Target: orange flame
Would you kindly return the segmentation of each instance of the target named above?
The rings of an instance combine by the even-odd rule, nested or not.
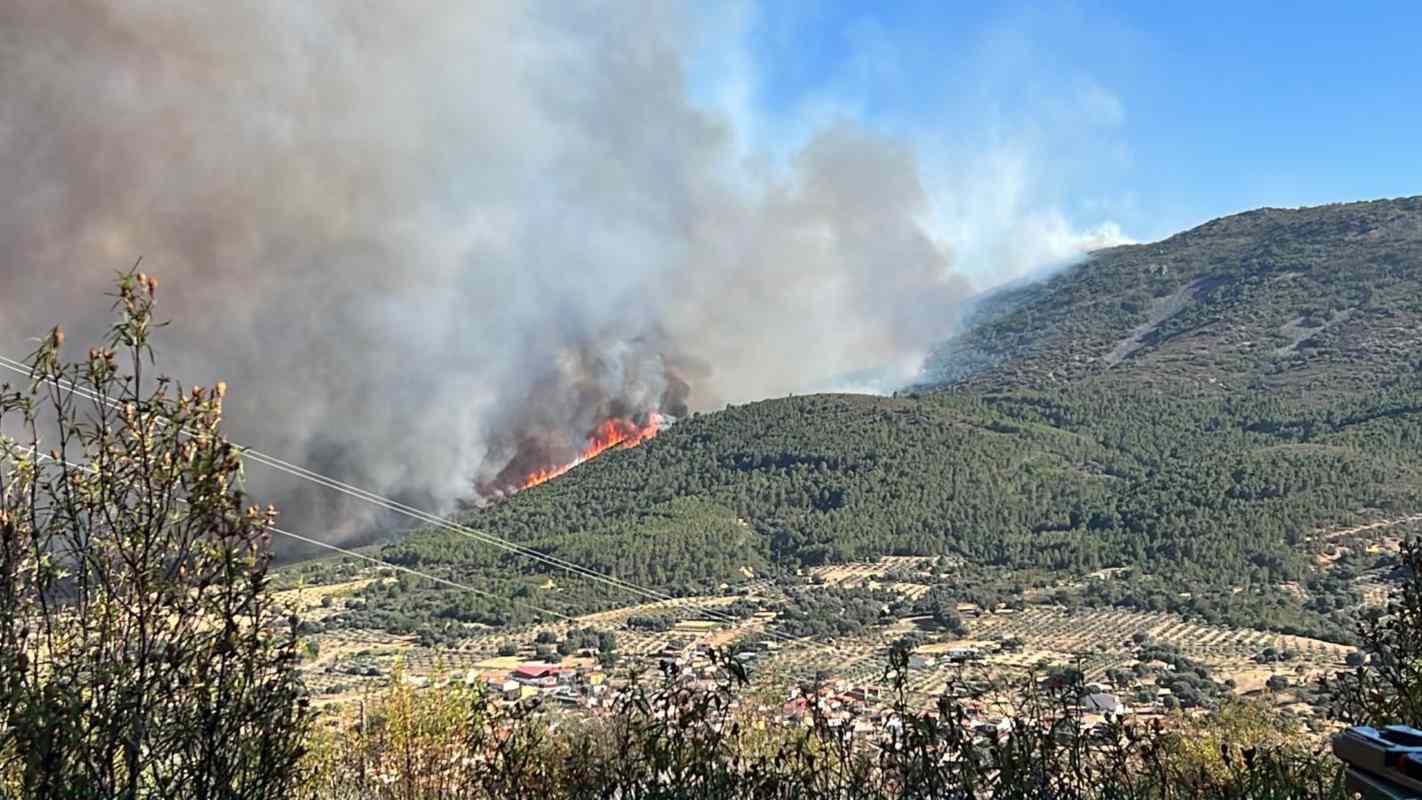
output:
[[[656,412],[651,412],[645,424],[640,425],[629,419],[621,418],[607,419],[588,435],[588,444],[574,461],[567,464],[540,469],[528,475],[519,486],[519,490],[531,488],[557,477],[615,447],[632,448],[657,435],[663,418]]]

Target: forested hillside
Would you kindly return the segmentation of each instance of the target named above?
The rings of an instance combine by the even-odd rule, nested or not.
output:
[[[810,565],[901,553],[959,558],[985,589],[1008,601],[1044,569],[1065,576],[1114,567],[1133,568],[1114,583],[1091,583],[1076,600],[1185,611],[1209,618],[1342,637],[1355,604],[1348,578],[1369,565],[1356,555],[1317,570],[1315,532],[1333,526],[1422,508],[1422,198],[1289,211],[1263,210],[1218,220],[1156,244],[1115,248],[1041,284],[995,294],[980,305],[973,328],[938,350],[933,363],[941,382],[893,398],[829,395],[769,400],[685,419],[640,448],[612,453],[545,485],[468,516],[469,524],[631,581],[679,593]],[[390,560],[468,577],[534,566],[460,536],[422,532],[384,549]],[[383,604],[379,623],[413,615],[493,622],[520,613],[492,602],[419,587]],[[583,607],[612,600],[575,585],[540,601]],[[505,580],[509,593],[527,595],[531,583]]]

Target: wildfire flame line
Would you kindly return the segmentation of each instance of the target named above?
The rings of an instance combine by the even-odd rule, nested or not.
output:
[[[572,462],[537,470],[526,477],[520,485],[519,490],[531,488],[557,477],[613,448],[632,448],[657,435],[662,419],[658,412],[651,412],[645,424],[640,425],[629,419],[618,418],[605,420],[588,436],[588,444]]]

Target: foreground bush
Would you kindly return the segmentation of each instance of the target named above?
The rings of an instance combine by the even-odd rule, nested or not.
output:
[[[108,341],[75,365],[62,360],[63,332],[51,331],[30,359],[32,383],[0,394],[0,430],[24,431],[22,441],[0,438],[0,793],[23,798],[279,798],[289,796],[296,782],[307,718],[303,689],[296,673],[295,621],[286,619],[266,591],[271,513],[247,508],[237,487],[240,462],[219,431],[224,389],[181,391],[165,381],[145,378],[156,281],[131,273],[119,281],[116,308],[120,318]]]
[[[736,704],[743,685],[734,664],[724,661],[716,689],[691,691],[672,670],[657,685],[630,688],[610,714],[589,718],[537,713],[537,706],[501,707],[477,689],[417,690],[399,681],[363,705],[363,714],[348,716],[315,736],[307,798],[421,800],[436,798],[784,798],[875,800],[893,798],[1271,798],[1342,797],[1337,765],[1299,741],[1268,711],[1241,703],[1210,719],[1129,724],[1091,733],[1077,725],[1080,685],[1045,686],[1033,681],[997,688],[1022,692],[1011,728],[999,737],[973,730],[972,698],[943,697],[933,711],[915,711],[900,697],[891,716],[871,732],[858,734],[815,713],[806,728],[778,725],[768,714]],[[901,661],[892,678],[906,674]]]
[[[1342,720],[1357,724],[1383,725],[1402,723],[1422,727],[1422,539],[1402,544],[1402,557],[1397,567],[1399,584],[1384,608],[1370,610],[1360,622],[1360,637],[1364,643],[1365,659],[1350,672],[1339,676],[1331,687],[1336,700],[1335,712]]]

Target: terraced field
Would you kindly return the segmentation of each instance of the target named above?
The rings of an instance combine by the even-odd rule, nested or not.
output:
[[[1126,668],[1137,662],[1133,635],[1144,632],[1152,642],[1168,645],[1193,660],[1212,668],[1221,679],[1248,675],[1249,681],[1239,681],[1243,691],[1275,674],[1313,676],[1343,668],[1351,647],[1318,640],[1247,629],[1233,629],[1193,622],[1172,614],[1103,609],[1072,612],[1057,607],[1030,607],[1020,612],[985,614],[969,621],[970,639],[924,649],[931,652],[993,640],[1020,639],[1025,643],[1020,651],[988,653],[981,664],[989,670],[1024,670],[1045,664],[1072,664],[1084,672],[1088,680],[1101,680],[1111,668]],[[909,685],[912,690],[929,695],[941,693],[948,682],[958,676],[958,666],[947,664],[916,672]],[[1262,667],[1254,659],[1268,649],[1296,654],[1289,662]]]
[[[1091,681],[1104,681],[1109,670],[1134,668],[1142,651],[1135,639],[1141,635],[1209,668],[1218,681],[1233,679],[1241,692],[1259,690],[1272,675],[1284,675],[1297,683],[1343,668],[1351,647],[1310,638],[1208,624],[1169,613],[1150,613],[1108,608],[1068,609],[1045,600],[1050,592],[1038,592],[1044,600],[1020,610],[982,611],[971,605],[959,607],[968,631],[959,639],[920,627],[927,618],[908,617],[868,628],[860,634],[823,641],[780,642],[780,647],[755,659],[752,670],[755,684],[771,692],[821,679],[836,679],[859,685],[885,686],[891,644],[912,632],[922,641],[915,653],[940,657],[936,663],[911,669],[906,687],[913,698],[926,704],[968,675],[1007,676],[1054,665],[1073,665]],[[699,644],[725,646],[739,640],[763,640],[785,594],[769,581],[733,596],[707,595],[663,600],[584,615],[569,622],[546,623],[513,629],[474,629],[454,646],[422,647],[414,638],[373,631],[347,629],[314,635],[319,654],[308,666],[309,683],[315,691],[346,695],[385,681],[398,662],[411,675],[461,674],[480,667],[499,654],[513,652],[521,659],[533,658],[540,633],[551,632],[560,639],[572,629],[613,630],[623,663],[648,667],[663,651],[683,652]],[[811,569],[812,587],[894,589],[911,601],[932,589],[932,558],[885,558],[874,562]],[[753,617],[706,624],[711,614],[747,599],[766,609]],[[1367,573],[1357,586],[1367,599],[1375,600],[1387,591],[1385,575]],[[301,594],[314,611],[327,595],[338,599],[358,582]],[[966,666],[942,658],[948,651],[972,647],[983,655]],[[628,626],[633,618],[663,620],[670,629],[657,632]],[[1382,531],[1360,527],[1341,538],[1351,543],[1361,534],[1375,540]],[[1289,654],[1287,662],[1262,659],[1266,651]],[[1021,647],[1001,648],[1008,639],[1020,641]],[[914,582],[891,579],[912,574]]]
[[[1192,622],[1176,615],[1109,609],[1098,609],[1076,612],[1050,607],[1030,607],[1021,612],[988,614],[971,622],[970,627],[975,638],[998,637],[1019,637],[1038,649],[1064,653],[1106,653],[1118,648],[1130,648],[1132,635],[1139,632],[1147,634],[1152,640],[1170,645],[1195,660],[1207,662],[1253,657],[1269,646],[1279,650],[1294,650],[1305,656],[1328,662],[1340,662],[1352,648],[1319,640],[1247,629],[1234,629]]]

